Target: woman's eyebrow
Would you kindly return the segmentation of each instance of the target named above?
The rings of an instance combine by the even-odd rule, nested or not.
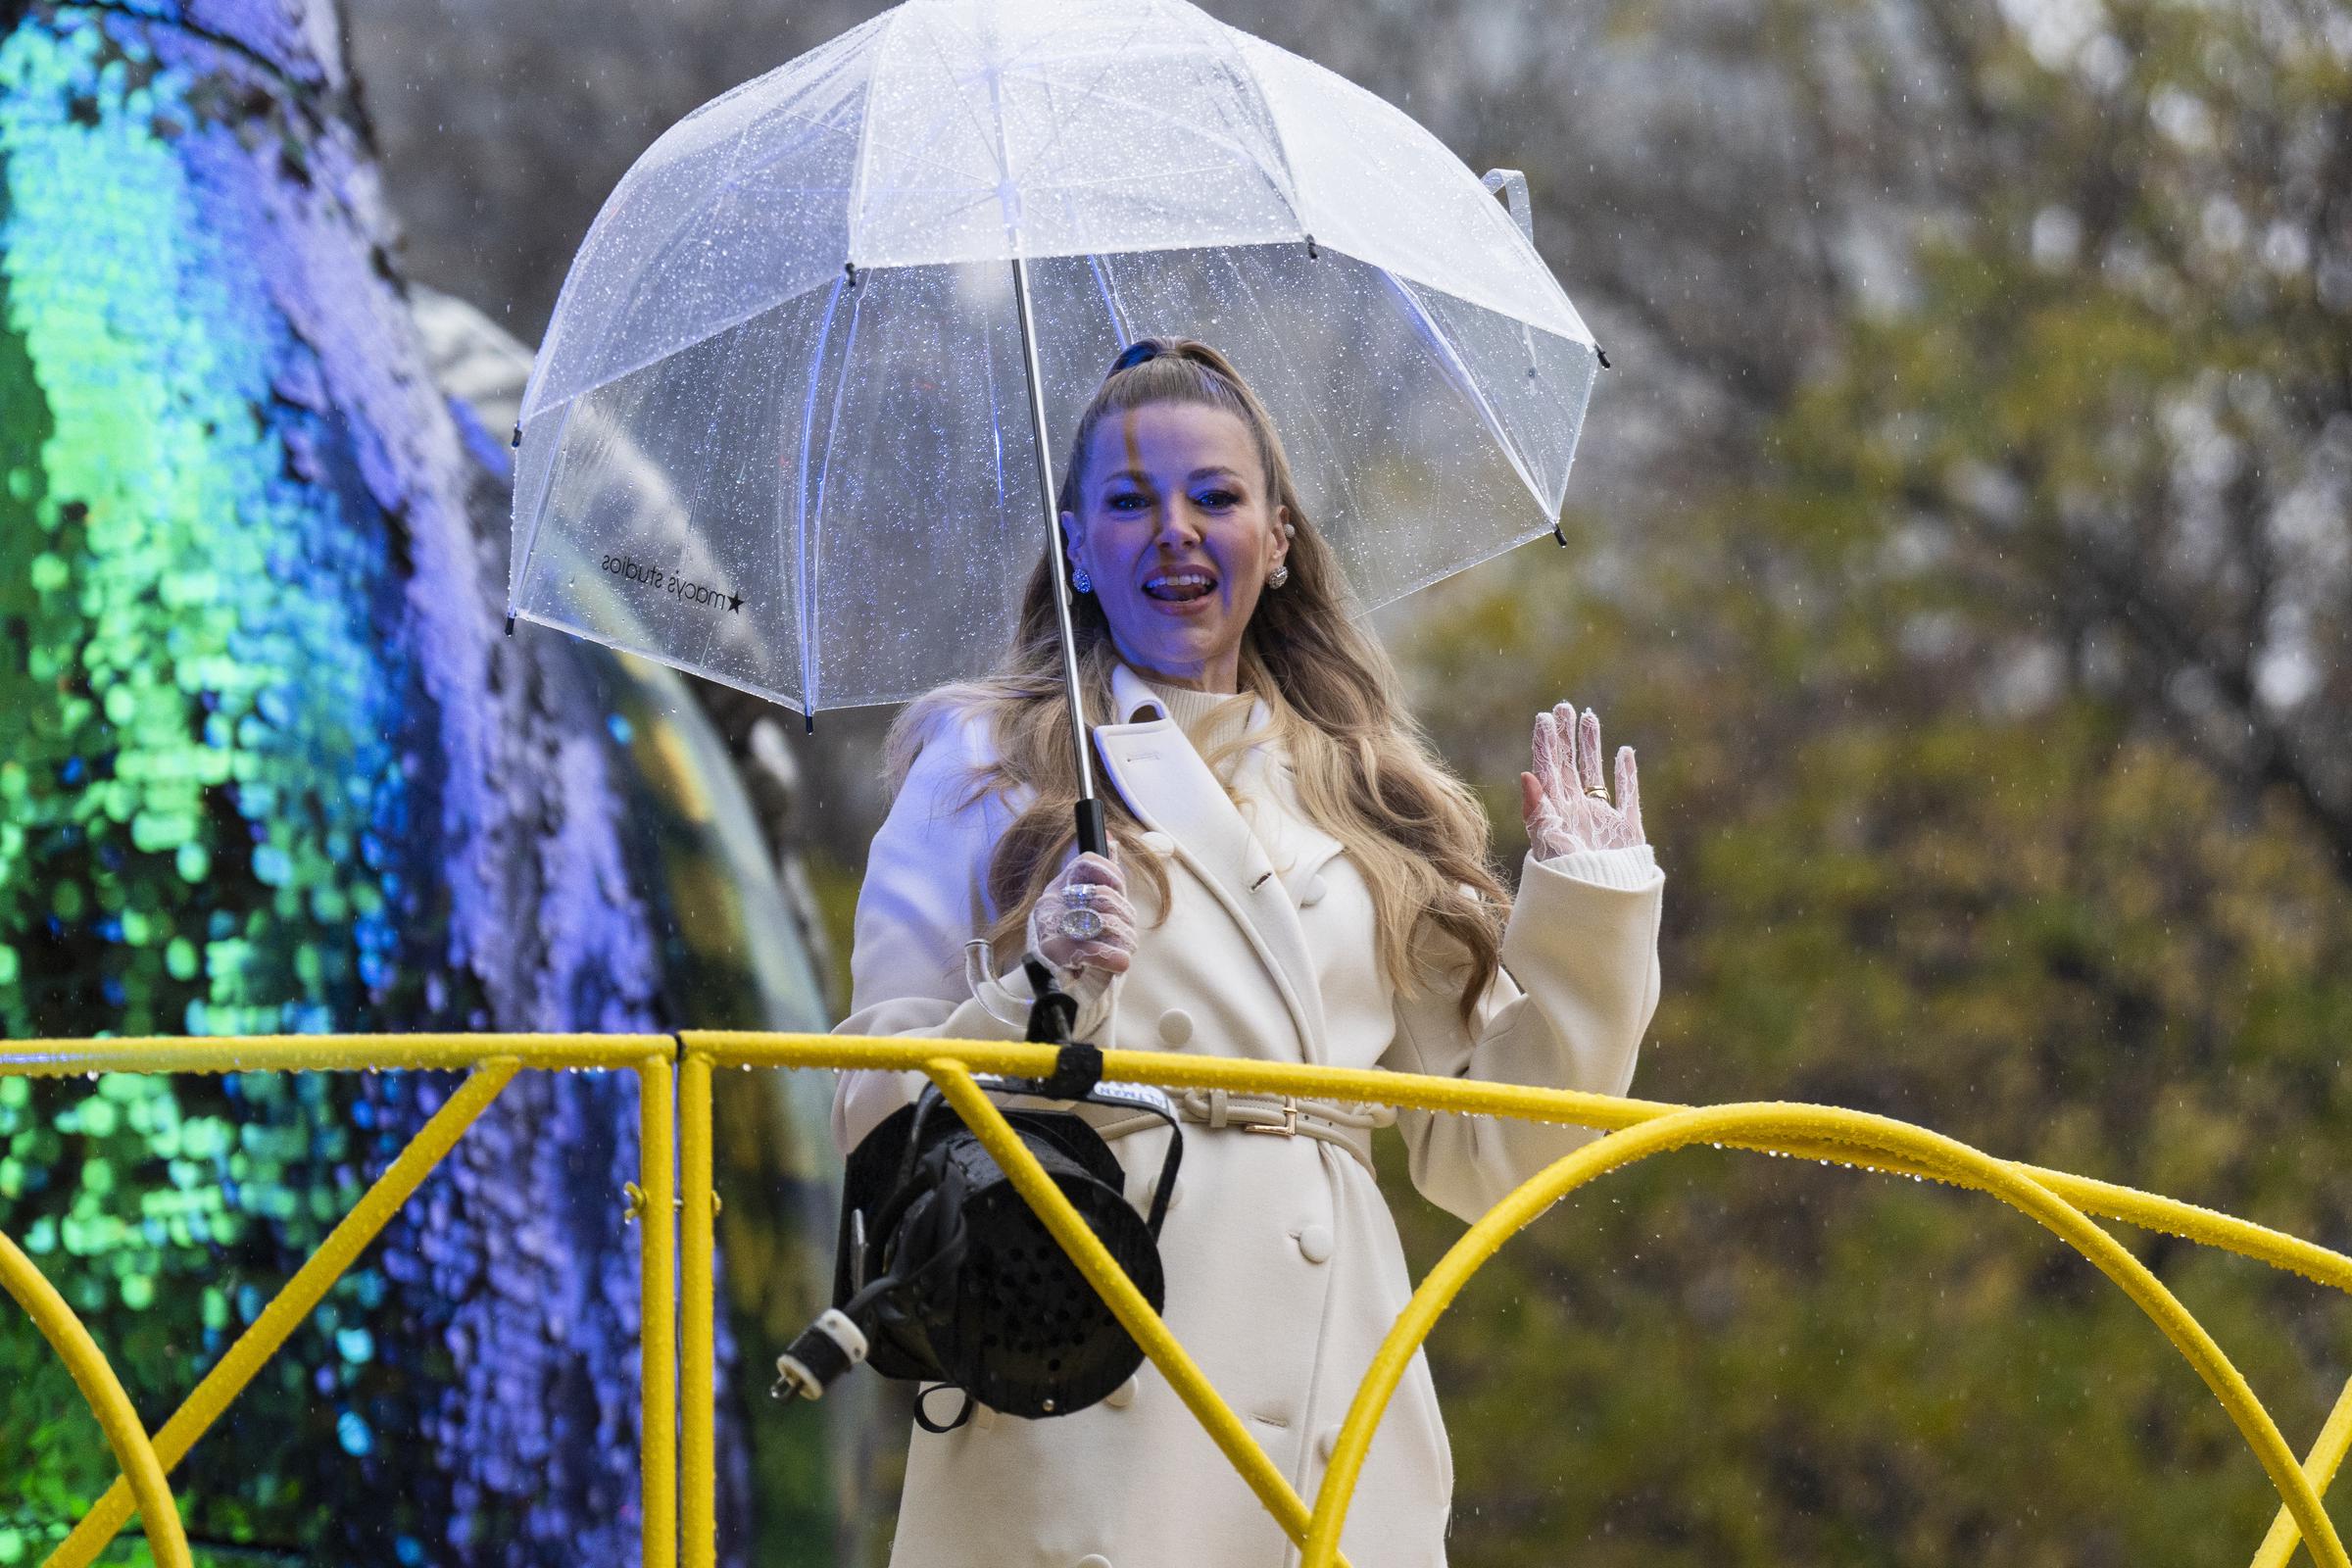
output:
[[[1240,471],[1225,466],[1218,465],[1195,468],[1188,477],[1188,482],[1197,481],[1204,477],[1221,476],[1238,480],[1242,477]],[[1151,476],[1142,470],[1133,468],[1122,468],[1103,475],[1104,483],[1125,479],[1148,484]]]

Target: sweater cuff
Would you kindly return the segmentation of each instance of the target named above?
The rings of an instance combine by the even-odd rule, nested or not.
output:
[[[981,985],[982,1002],[994,1017],[1026,1017],[1036,1000],[1024,965],[1016,965]],[[1088,988],[1075,996],[1080,1004],[1070,1032],[1074,1041],[1098,1041],[1108,1031],[1119,976],[1107,976],[1103,985]]]
[[[1624,891],[1640,891],[1662,879],[1663,873],[1657,868],[1652,847],[1645,843],[1617,849],[1575,851],[1544,860],[1530,856],[1530,867],[1539,866],[1584,882]]]

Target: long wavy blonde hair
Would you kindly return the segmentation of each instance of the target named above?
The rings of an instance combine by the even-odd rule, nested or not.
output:
[[[1470,791],[1438,758],[1400,701],[1394,667],[1376,642],[1358,628],[1338,564],[1299,502],[1285,452],[1263,405],[1218,350],[1185,338],[1146,338],[1124,351],[1079,418],[1058,488],[1058,510],[1077,513],[1091,437],[1103,418],[1152,403],[1194,404],[1230,411],[1250,429],[1268,475],[1269,511],[1285,506],[1297,530],[1288,550],[1289,580],[1260,596],[1240,651],[1240,685],[1269,707],[1273,737],[1287,749],[1300,805],[1312,819],[1341,843],[1372,894],[1381,964],[1393,984],[1411,995],[1432,984],[1458,984],[1465,1019],[1495,974],[1508,895],[1491,863],[1489,822]],[[892,729],[889,765],[894,793],[937,719],[978,709],[990,721],[997,760],[975,778],[969,800],[1035,792],[995,847],[987,890],[1000,915],[989,934],[1002,964],[1018,956],[1030,905],[1060,870],[1073,844],[1077,771],[1068,723],[1054,592],[1069,586],[1067,555],[1058,548],[1040,560],[1027,584],[1013,640],[998,671],[987,679],[941,688],[908,707]],[[1100,602],[1091,594],[1072,595],[1082,688],[1092,716],[1110,711],[1110,673],[1118,660]],[[1152,888],[1164,916],[1169,886],[1158,858],[1140,846],[1141,827],[1112,789],[1102,790],[1115,859]]]

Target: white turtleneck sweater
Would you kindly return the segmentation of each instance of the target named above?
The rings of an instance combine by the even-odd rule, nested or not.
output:
[[[1246,733],[1255,700],[1246,695],[1212,693],[1172,686],[1146,676],[1143,683],[1160,700],[1168,714],[1190,738],[1196,750],[1205,758],[1218,747]],[[1233,760],[1229,758],[1220,772],[1229,783]]]

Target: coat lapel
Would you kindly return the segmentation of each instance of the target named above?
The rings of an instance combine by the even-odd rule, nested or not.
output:
[[[1094,735],[1106,774],[1143,826],[1169,835],[1177,856],[1226,907],[1265,965],[1297,1026],[1305,1061],[1324,1060],[1324,1022],[1319,986],[1290,887],[1282,880],[1267,850],[1174,719],[1165,717],[1096,725]],[[1157,705],[1149,688],[1122,664],[1113,668],[1113,704],[1121,720]],[[1244,763],[1263,765],[1261,752],[1251,751]]]
[[[1266,748],[1253,748],[1239,759],[1235,776],[1235,790],[1247,799],[1280,808],[1250,814],[1250,824],[1274,860],[1278,878],[1286,887],[1295,906],[1303,905],[1322,865],[1345,849],[1341,842],[1312,821],[1299,803],[1290,763],[1273,761]]]

